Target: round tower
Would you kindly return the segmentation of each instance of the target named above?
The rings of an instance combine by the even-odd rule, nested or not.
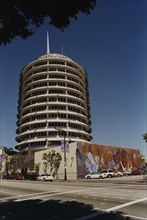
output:
[[[91,125],[88,79],[86,71],[78,64],[68,57],[61,54],[50,53],[48,45],[47,48],[47,53],[25,66],[22,70],[20,76],[19,97],[18,101],[17,128],[16,132],[17,134],[16,141],[18,142],[16,149],[22,151],[27,149],[38,150],[59,145],[65,136],[65,141],[76,142],[89,142],[92,140],[90,124]]]

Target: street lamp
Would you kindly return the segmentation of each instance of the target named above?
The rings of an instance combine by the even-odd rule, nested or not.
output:
[[[1,148],[0,151],[0,177],[2,177],[2,170],[3,156],[3,148]]]
[[[67,165],[66,162],[67,164],[66,157],[66,146],[65,141],[66,131],[58,128],[56,127],[53,128],[59,131],[63,132],[64,136],[64,179],[66,182],[67,178],[66,165]]]

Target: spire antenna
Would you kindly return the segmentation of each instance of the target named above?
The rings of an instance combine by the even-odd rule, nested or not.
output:
[[[62,56],[63,54],[63,46],[62,44],[61,50]]]
[[[50,49],[49,38],[49,34],[47,30],[47,54],[50,54]]]

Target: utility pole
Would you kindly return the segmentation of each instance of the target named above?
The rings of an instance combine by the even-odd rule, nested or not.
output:
[[[67,173],[66,168],[67,164],[66,155],[66,142],[65,144],[66,131],[62,129],[60,129],[56,127],[53,127],[57,130],[63,132],[64,136],[64,179],[66,182],[67,178]]]

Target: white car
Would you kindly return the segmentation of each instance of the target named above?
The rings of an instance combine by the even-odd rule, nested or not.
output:
[[[126,170],[122,170],[119,172],[122,172],[124,176],[130,176],[131,174],[132,173]]]
[[[37,176],[37,178],[38,182],[39,180],[44,181],[53,181],[54,178],[52,178],[54,177],[49,174],[44,174]]]
[[[102,173],[105,177],[106,178],[110,178],[114,177],[114,173],[113,170],[111,170],[107,169],[109,170],[101,170],[101,175]]]
[[[85,175],[85,179],[101,179],[105,178],[105,175],[96,173],[93,173]]]
[[[114,171],[113,174],[114,172],[114,177],[122,177],[123,175],[123,173],[119,171]]]

